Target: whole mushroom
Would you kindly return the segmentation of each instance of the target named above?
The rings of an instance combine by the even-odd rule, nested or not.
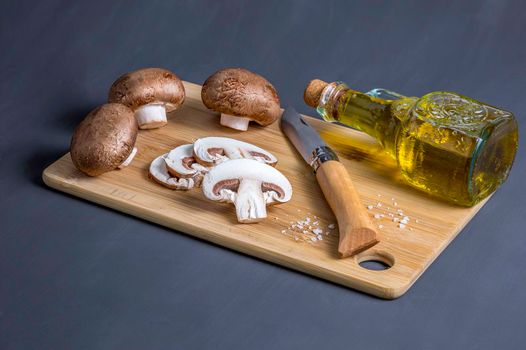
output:
[[[75,130],[71,140],[70,153],[73,164],[81,171],[90,176],[96,176],[115,169],[127,166],[131,161],[135,155],[137,150],[134,146],[136,141],[138,130],[138,126],[132,110],[122,104],[114,103],[109,103],[98,107],[90,112]]]
[[[140,129],[149,129],[162,127],[167,124],[166,113],[175,110],[181,106],[185,99],[185,90],[181,81],[175,74],[168,70],[159,68],[146,68],[124,74],[113,83],[109,91],[108,100],[110,102],[122,103],[132,109],[135,113]]]
[[[266,205],[283,203],[289,201],[292,195],[292,187],[289,181],[283,174],[273,167],[266,164],[249,159],[237,159],[222,163],[213,168],[205,175],[202,186],[203,192],[206,198],[215,201],[233,203],[236,209],[237,220],[242,223],[252,223],[260,221],[267,217]]]
[[[220,123],[225,126],[242,131],[246,131],[251,120],[263,126],[269,125],[276,121],[281,115],[280,102],[277,92],[271,83],[261,76],[245,69],[239,68],[227,68],[218,71],[209,77],[203,85],[201,95],[202,100],[206,107],[222,114]]]
[[[206,137],[195,140],[193,147],[193,156],[197,162],[205,166],[212,166],[231,159],[252,159],[274,166],[277,162],[277,158],[271,153],[259,147],[249,143],[230,138],[222,137]]]

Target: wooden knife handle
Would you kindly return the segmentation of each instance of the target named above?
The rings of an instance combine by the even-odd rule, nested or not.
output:
[[[339,241],[338,252],[342,258],[349,257],[369,248],[378,243],[377,234],[368,214],[360,200],[359,196],[347,171],[343,164],[335,160],[330,160],[320,164],[316,172],[316,177],[327,201],[335,215],[338,222],[339,232]]]

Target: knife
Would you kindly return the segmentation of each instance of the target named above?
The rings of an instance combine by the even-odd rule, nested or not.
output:
[[[336,217],[339,229],[339,239],[338,252],[342,258],[349,257],[367,249],[378,243],[377,234],[369,216],[360,200],[359,196],[346,169],[332,149],[326,145],[317,132],[306,122],[302,116],[289,106],[284,112],[281,119],[281,129],[304,159],[314,170],[319,185],[328,203]]]

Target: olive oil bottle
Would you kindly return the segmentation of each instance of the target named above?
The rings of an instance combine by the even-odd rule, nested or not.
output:
[[[481,201],[497,189],[506,179],[511,168],[518,146],[518,125],[512,113],[451,92],[432,92],[420,98],[403,96],[383,89],[377,89],[364,93],[352,90],[341,82],[326,83],[320,80],[312,80],[305,91],[304,98],[308,105],[315,107],[324,120],[331,122],[339,122],[364,132],[377,139],[388,154],[395,158],[404,177],[412,185],[430,194],[464,206],[471,206]]]

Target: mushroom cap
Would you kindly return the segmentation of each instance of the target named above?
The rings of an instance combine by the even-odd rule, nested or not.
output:
[[[207,168],[196,162],[196,161],[193,155],[193,144],[185,144],[175,148],[168,153],[164,158],[166,163],[167,171],[175,177],[184,178],[192,177],[196,176],[199,172],[207,172],[209,168]]]
[[[135,110],[144,105],[148,104],[157,103],[165,105],[166,111],[169,112],[178,108],[185,101],[185,89],[180,79],[172,72],[168,70],[159,68],[146,68],[127,73],[118,78],[112,85],[109,91],[108,102],[116,102],[121,103]]]
[[[230,138],[222,137],[205,137],[194,141],[193,152],[194,157],[197,162],[206,166],[211,166],[225,161],[231,159],[237,159],[246,158],[253,159],[270,165],[274,165],[278,162],[276,156],[262,148],[249,143]]]
[[[209,77],[203,85],[201,93],[202,100],[206,107],[215,111],[235,116],[244,117],[252,120],[263,126],[269,125],[278,119],[281,115],[280,102],[278,95],[273,85],[260,75],[241,68],[226,68],[218,71]]]
[[[288,179],[279,171],[275,168],[266,164],[249,159],[237,159],[222,163],[213,168],[205,175],[202,186],[205,197],[211,200],[229,202],[236,200],[232,194],[236,192],[239,185],[242,180],[253,180],[261,182],[261,189],[264,195],[265,204],[282,203],[289,201],[292,195],[292,187]]]
[[[113,103],[109,103],[100,106],[91,111],[77,127],[75,130],[71,140],[70,153],[73,164],[81,171],[90,176],[96,176],[115,169],[125,161],[133,150],[136,141],[138,130],[138,125],[136,119],[132,110],[121,104]]]

